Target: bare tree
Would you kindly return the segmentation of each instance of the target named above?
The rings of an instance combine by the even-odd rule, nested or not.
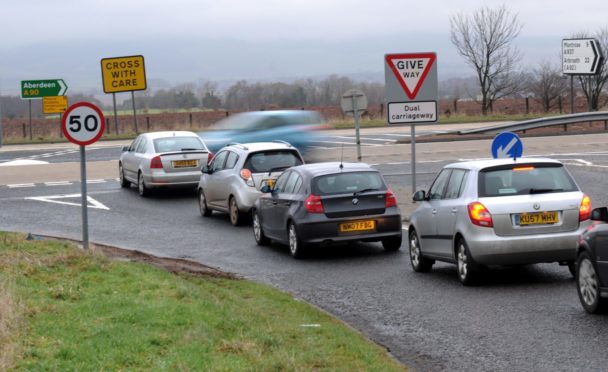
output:
[[[588,76],[580,75],[578,77],[581,87],[587,99],[590,111],[597,111],[599,108],[599,99],[605,85],[608,80],[608,71],[607,60],[605,57],[599,66],[597,74]],[[608,52],[608,28],[603,28],[596,33],[593,37],[598,41],[604,55]],[[580,33],[575,36],[577,38],[587,38],[590,36],[585,33]]]
[[[533,68],[528,87],[528,89],[536,101],[542,104],[544,112],[549,112],[555,104],[558,97],[566,93],[567,91],[567,81],[562,75],[562,71],[561,67],[547,60],[539,62],[538,67]]]
[[[514,93],[521,85],[520,74],[515,73],[515,65],[521,58],[521,53],[515,48],[510,45],[523,28],[516,14],[512,14],[504,5],[496,9],[492,9],[488,7],[482,7],[469,16],[460,13],[450,17],[451,41],[456,47],[459,54],[464,57],[465,61],[475,69],[480,89],[482,114],[487,115],[491,108],[492,101]]]

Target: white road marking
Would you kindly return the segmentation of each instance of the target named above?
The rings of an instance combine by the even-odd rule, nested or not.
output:
[[[73,183],[69,181],[57,181],[55,182],[44,182],[45,186],[61,186],[72,185]]]
[[[104,183],[107,181],[104,179],[90,179],[85,182],[88,184],[95,184],[100,183]]]
[[[33,165],[48,164],[48,162],[35,160],[17,159],[18,160],[14,160],[3,163],[0,164],[0,166],[14,166]]]
[[[32,200],[53,203],[80,207],[83,206],[79,203],[69,202],[56,200],[61,199],[78,198],[79,201],[82,194],[67,194],[65,195],[59,195],[39,197],[25,197],[24,200]],[[107,210],[111,210],[107,206],[87,195],[88,207],[89,208]]]
[[[10,188],[20,188],[35,187],[35,184],[33,183],[28,183],[24,184],[8,184],[7,187]]]

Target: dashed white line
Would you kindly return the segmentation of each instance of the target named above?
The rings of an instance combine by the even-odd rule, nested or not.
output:
[[[61,186],[72,185],[72,182],[66,181],[58,181],[54,182],[45,182],[43,183],[47,186]]]
[[[87,184],[95,184],[100,183],[104,183],[107,181],[104,179],[89,179],[91,180],[86,180]]]
[[[8,184],[7,187],[10,188],[20,188],[35,187],[35,184],[33,183],[27,183],[23,184]]]

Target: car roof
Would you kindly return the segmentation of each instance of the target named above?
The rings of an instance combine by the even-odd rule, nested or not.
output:
[[[296,115],[309,114],[318,115],[317,111],[307,110],[269,110],[267,111],[257,111],[243,112],[233,115],[237,115],[260,116],[264,116],[285,115]]]
[[[447,165],[443,168],[456,168],[474,170],[478,171],[490,167],[505,165],[518,164],[563,164],[559,161],[554,159],[547,158],[527,157],[521,157],[523,158],[511,159],[513,158],[499,159],[488,159],[468,161],[453,163]]]
[[[170,137],[196,137],[200,138],[196,133],[188,131],[160,131],[156,132],[151,132],[145,133],[143,134],[149,138],[154,139]]]
[[[369,165],[365,163],[347,163],[349,162],[342,163],[343,168],[340,168],[340,162],[322,162],[320,163],[310,163],[297,166],[291,168],[311,177],[322,175],[339,173],[343,173],[359,171],[373,171],[377,172],[377,170],[373,168]]]
[[[221,149],[229,148],[233,149],[237,149],[241,151],[252,152],[270,150],[282,150],[286,149],[293,150],[298,150],[290,144],[286,143],[278,142],[253,142],[251,143],[237,143],[229,144]]]

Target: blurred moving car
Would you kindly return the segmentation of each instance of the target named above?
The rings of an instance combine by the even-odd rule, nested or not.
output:
[[[221,149],[214,157],[209,165],[203,166],[197,191],[200,212],[202,216],[207,217],[211,215],[213,210],[228,212],[230,216],[230,222],[235,226],[240,224],[261,194],[260,189],[263,185],[272,185],[278,176],[287,168],[304,163],[303,158],[296,148],[285,142],[264,142],[259,143],[231,144]]]
[[[196,133],[185,131],[164,131],[140,134],[129,146],[123,147],[119,162],[119,175],[120,183],[123,188],[130,187],[131,183],[137,185],[139,194],[144,197],[149,195],[150,189],[170,187],[190,187],[194,189],[198,183],[202,166],[207,163],[210,154],[205,144]]]
[[[594,209],[591,213],[591,220],[604,222],[602,223],[596,223],[586,229],[581,236],[577,256],[577,268],[575,276],[579,298],[582,305],[585,310],[590,313],[604,313],[608,312],[608,223],[608,209],[605,207]]]
[[[411,216],[409,231],[410,259],[413,269],[418,272],[429,271],[436,260],[458,264],[458,278],[465,285],[473,284],[481,268],[488,265],[511,265],[556,262],[567,264],[573,275],[578,237],[590,223],[591,203],[589,198],[583,194],[563,165],[557,160],[535,158],[520,158],[515,161],[511,159],[502,159],[464,162],[447,165],[439,173],[428,192],[418,190],[412,198],[421,204]]]
[[[400,249],[402,241],[402,225],[400,212],[395,196],[387,186],[381,174],[375,169],[364,163],[342,163],[333,162],[302,165],[287,169],[277,180],[273,188],[267,186],[261,189],[265,194],[256,202],[252,212],[254,237],[258,245],[268,244],[272,240],[289,245],[291,255],[297,259],[305,254],[307,244],[328,244],[340,242],[359,241],[381,241],[384,248],[388,251],[395,251]]]
[[[317,112],[301,110],[282,110],[278,111],[266,111],[248,112],[235,114],[217,122],[209,131],[199,133],[211,151],[215,152],[229,143],[269,142],[275,140],[280,140],[288,142],[303,152],[307,150],[316,136],[315,132],[324,126],[324,120]]]

